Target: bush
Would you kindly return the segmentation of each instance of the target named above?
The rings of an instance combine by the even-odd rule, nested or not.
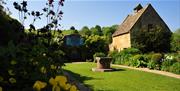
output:
[[[114,51],[109,53],[109,56],[112,57],[112,63],[117,64],[130,65],[131,64],[129,60],[130,60],[130,57],[136,54],[142,53],[137,49],[135,48],[127,48],[129,49],[125,49],[120,52]]]
[[[137,56],[140,56],[138,55],[136,55],[132,57],[130,62],[130,66],[137,67],[141,66],[140,65],[140,63],[139,59],[136,59]]]
[[[180,32],[179,34],[180,29],[177,30],[172,34],[171,39],[171,51],[178,52],[176,51],[180,51],[180,44],[179,46],[180,42]]]
[[[162,54],[158,53],[154,53],[156,54],[152,54],[151,59],[149,62],[147,67],[151,69],[155,69],[160,70],[161,63],[162,61],[162,56],[163,58]]]
[[[161,66],[161,70],[166,71],[170,71],[170,66],[173,65],[174,62],[175,64],[176,60],[173,56],[169,55],[165,55],[164,58],[164,59]]]
[[[114,65],[118,57],[120,57],[120,55],[118,51],[111,51],[113,52],[109,52],[108,57],[112,57],[112,62]]]
[[[96,62],[95,58],[98,57],[105,57],[106,55],[105,54],[101,52],[98,52],[94,54],[93,57],[95,62]]]
[[[175,74],[180,74],[180,62],[177,62],[173,64],[170,68],[170,72],[177,73]]]
[[[161,66],[161,70],[165,71],[169,71],[171,66],[174,62],[174,60],[166,60],[164,61],[163,61]]]
[[[134,56],[131,58],[131,60],[130,65],[136,67],[147,67],[147,61],[144,57],[144,56],[139,54]]]
[[[117,51],[112,51],[114,52],[111,52],[107,55],[110,57],[112,57],[112,63],[115,64],[122,64],[122,62],[123,58],[121,53]]]
[[[93,55],[94,59],[96,57],[105,57],[106,55],[105,54],[101,52],[98,52]]]
[[[158,53],[154,53],[156,54],[153,54],[151,60],[156,62],[159,63],[162,61],[162,56],[163,58],[162,54]]]
[[[139,49],[135,48],[128,48],[121,51],[122,54],[132,54],[132,55],[136,54],[140,54],[141,52]]]

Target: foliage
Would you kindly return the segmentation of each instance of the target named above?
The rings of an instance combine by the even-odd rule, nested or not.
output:
[[[98,57],[106,57],[106,55],[105,54],[101,52],[98,52],[93,55],[94,61],[96,61],[95,58]]]
[[[108,36],[106,35],[113,34],[117,29],[118,25],[114,25],[110,27],[104,27],[102,28],[103,34],[104,35]]]
[[[16,20],[12,18],[8,15],[2,10],[0,10],[0,43],[1,47],[2,45],[6,46],[8,43],[8,41],[14,40],[12,41],[17,43],[21,39],[23,34],[24,34],[23,31],[23,26]],[[12,27],[9,27],[10,26]]]
[[[74,26],[72,26],[71,25],[70,30],[76,30]]]
[[[64,64],[64,59],[63,55],[64,55],[63,51],[61,50],[62,42],[62,34],[54,35],[54,37],[51,31],[50,31],[54,26],[56,29],[57,22],[53,22],[57,17],[58,16],[53,16],[53,11],[49,10],[44,12],[48,13],[51,11],[51,14],[48,15],[48,17],[53,17],[48,23],[45,27],[39,30],[35,30],[35,27],[32,23],[30,26],[29,32],[24,32],[23,25],[21,25],[18,21],[11,18],[2,11],[0,11],[1,16],[0,17],[0,24],[3,26],[0,26],[0,30],[3,30],[0,34],[3,34],[0,39],[4,39],[1,41],[0,48],[0,61],[1,59],[0,67],[1,71],[0,72],[0,78],[4,79],[0,81],[1,87],[2,85],[3,90],[8,91],[21,91],[21,90],[25,91],[29,90],[32,91],[32,86],[35,81],[40,84],[45,84],[38,81],[40,81],[40,80],[45,82],[49,79],[47,78],[53,77],[56,75],[62,74],[62,70],[61,68]],[[23,1],[19,4],[15,2],[14,3],[15,8],[20,12],[26,12],[26,7],[27,2]],[[30,14],[37,17],[40,17],[40,12],[36,12],[34,11]],[[64,0],[60,0],[58,4],[62,6]],[[56,13],[59,13],[58,15],[62,15],[62,11]],[[50,21],[51,23],[50,25],[49,23]],[[39,87],[41,88],[45,87],[43,86],[44,87]],[[53,3],[50,4],[53,5]],[[33,32],[31,31],[34,30]]]
[[[173,33],[180,34],[180,28],[178,29]]]
[[[49,51],[49,49],[45,46],[41,44],[32,45],[26,44],[24,44],[14,45],[12,41],[10,42],[9,42],[7,47],[1,47],[0,50],[2,51],[0,55],[0,60],[2,60],[0,68],[4,70],[1,70],[0,74],[4,79],[1,83],[3,87],[4,87],[8,90],[10,90],[16,88],[17,90],[18,91],[20,89],[29,89],[26,87],[30,87],[33,83],[34,81],[38,80],[42,80],[46,81],[46,79],[57,74],[62,74],[61,69],[62,64],[63,66],[63,60],[61,52],[53,51]],[[9,82],[8,80],[9,78]]]
[[[147,61],[144,57],[143,55],[139,54],[136,55],[132,57],[131,56],[130,62],[130,66],[139,67],[147,67]]]
[[[110,51],[109,56],[113,58],[113,59],[112,63],[119,64],[131,65],[130,64],[130,57],[131,57],[136,54],[140,53],[140,51],[138,49],[134,48],[127,48],[129,49],[125,49],[119,52],[113,51],[115,52],[111,52]]]
[[[172,55],[165,55],[161,66],[161,70],[166,71],[170,71],[170,66],[174,64],[173,63],[177,62],[176,61],[175,58],[174,59]]]
[[[91,34],[91,32],[87,26],[84,26],[80,31],[81,36],[82,35],[85,35],[90,36]]]
[[[132,31],[132,32],[131,36],[132,34],[131,40],[132,38],[132,47],[140,49],[143,52],[153,52],[151,51],[158,52],[168,52],[170,49],[170,44],[171,32],[168,30],[164,29],[160,26],[155,26],[154,28],[150,30],[144,29],[137,31]]]
[[[146,67],[150,69],[163,70],[163,71],[174,72],[179,69],[175,68],[173,68],[174,66],[173,67],[171,66],[175,64],[173,63],[180,62],[180,58],[179,53],[171,53],[167,54],[155,53],[139,54],[142,53],[138,50],[133,48],[131,49],[123,49],[125,50],[118,52],[119,51],[115,51],[109,52],[108,56],[112,57],[112,63],[114,64],[118,64],[131,66],[136,67]]]
[[[173,33],[171,39],[171,51],[175,51],[174,52],[180,51],[180,31],[179,33],[180,29],[179,29]]]
[[[65,30],[61,32],[65,35],[69,35],[78,33],[78,31],[76,30]]]
[[[101,28],[99,25],[96,25],[96,26],[89,29],[87,26],[84,26],[81,30],[77,31],[79,30],[63,30],[62,33],[64,35],[69,35],[78,33],[80,34],[82,39],[83,39],[83,45],[74,47],[73,46],[71,47],[63,46],[63,51],[67,54],[65,55],[67,59],[71,59],[73,57],[70,57],[73,52],[74,54],[74,60],[84,60],[82,61],[89,60],[93,60],[93,55],[97,52],[101,52],[105,54],[109,53],[108,52],[108,46],[110,42],[111,44],[112,39],[111,37],[113,32],[116,30],[117,25],[115,25],[108,27],[108,30],[106,30],[106,27]],[[106,33],[106,34],[103,33],[107,32]]]
[[[114,65],[117,57],[118,59],[119,54],[118,56],[118,51],[110,51],[108,54],[109,57],[112,57],[112,62]]]
[[[156,69],[160,70],[160,67],[162,62],[162,58],[163,58],[162,54],[158,53],[153,53],[155,54],[152,54],[151,60],[149,62],[147,67],[151,69]]]
[[[92,33],[93,35],[97,35],[101,36],[102,35],[102,31],[100,26],[98,25],[94,26],[96,27],[91,28]]]
[[[121,53],[126,55],[127,54],[132,54],[132,55],[136,54],[140,54],[141,52],[139,49],[135,48],[129,48],[122,50]]]
[[[84,39],[85,40],[84,45],[86,47],[87,51],[86,52],[89,56],[92,60],[94,54],[97,52],[104,52],[102,53],[107,54],[108,49],[108,45],[104,36],[92,35],[90,36],[85,36]]]
[[[175,74],[180,74],[180,62],[177,62],[173,64],[170,68],[170,72],[177,73]]]

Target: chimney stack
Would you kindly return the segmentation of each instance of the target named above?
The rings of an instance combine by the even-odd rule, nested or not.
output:
[[[143,8],[141,4],[138,4],[134,9],[135,14],[137,12]]]

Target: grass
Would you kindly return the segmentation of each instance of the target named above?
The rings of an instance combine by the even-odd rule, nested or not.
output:
[[[95,91],[180,91],[180,79],[173,78],[156,74],[140,71],[128,69],[120,68],[117,69],[121,69],[119,71],[109,72],[93,72],[92,73],[91,68],[96,67],[96,64],[94,63],[87,63],[77,64],[67,63],[65,67],[62,67],[67,71],[77,80],[83,83],[88,86]]]

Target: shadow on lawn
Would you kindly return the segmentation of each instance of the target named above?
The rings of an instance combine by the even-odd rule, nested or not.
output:
[[[118,71],[127,71],[125,69],[115,68],[111,68],[114,70],[111,72]]]
[[[94,79],[96,79],[92,77],[82,76],[81,75],[68,70],[63,69],[65,70],[64,71],[71,75],[73,78],[73,80],[78,82],[82,83],[87,87],[91,89],[93,88],[93,86],[85,84],[84,83],[84,81]]]

